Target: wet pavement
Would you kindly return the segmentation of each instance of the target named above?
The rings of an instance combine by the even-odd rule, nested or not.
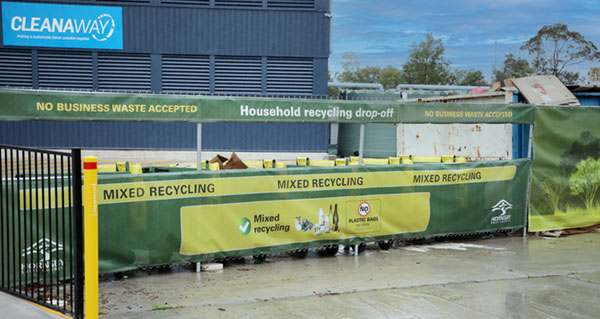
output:
[[[191,266],[173,265],[168,273],[138,271],[121,280],[107,279],[100,283],[100,300],[101,318],[230,318],[260,316],[266,318],[296,317],[317,318],[333,317],[346,318],[600,318],[600,233],[589,233],[558,238],[497,236],[492,238],[464,239],[418,245],[396,244],[391,250],[383,251],[375,245],[368,245],[366,251],[355,257],[352,252],[341,249],[335,257],[321,257],[313,250],[304,260],[284,255],[268,257],[262,264],[254,264],[251,258],[242,263],[227,263],[223,271],[195,273]]]

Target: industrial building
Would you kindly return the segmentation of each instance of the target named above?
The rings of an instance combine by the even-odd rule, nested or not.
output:
[[[2,2],[2,39],[0,47],[0,87],[54,90],[72,90],[171,94],[230,95],[273,97],[327,98],[327,70],[330,40],[330,0],[184,0],[66,1]],[[196,123],[126,122],[103,122],[99,121],[71,122],[20,121],[16,122],[0,122],[0,143],[37,147],[59,148],[76,147],[100,149],[196,149]],[[327,152],[329,131],[327,124],[302,123],[288,124],[258,123],[207,123],[202,126],[202,145],[205,150]]]

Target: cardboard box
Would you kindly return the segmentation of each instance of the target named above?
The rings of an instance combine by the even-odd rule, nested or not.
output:
[[[247,169],[248,167],[237,155],[234,151],[231,155],[230,159],[225,163],[224,168],[225,169]]]
[[[219,169],[224,169],[225,162],[229,161],[227,160],[229,159],[221,155],[216,155],[212,160],[211,158],[210,163],[218,163],[219,165]]]

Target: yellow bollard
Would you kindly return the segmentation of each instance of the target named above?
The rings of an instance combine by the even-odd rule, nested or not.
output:
[[[84,213],[84,269],[85,273],[84,286],[85,304],[84,315],[86,319],[98,319],[99,285],[98,254],[98,215],[97,192],[97,158],[93,156],[87,156],[83,158],[84,178],[84,193],[83,197]]]
[[[220,168],[219,163],[215,162],[213,163],[209,163],[209,170],[220,170]]]

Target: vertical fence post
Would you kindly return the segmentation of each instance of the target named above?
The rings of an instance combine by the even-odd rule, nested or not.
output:
[[[97,194],[97,158],[93,156],[86,156],[84,159],[84,222],[85,268],[85,318],[90,319],[94,319],[98,318],[98,310],[99,294],[98,287],[99,283],[98,264],[98,217]]]
[[[76,319],[83,319],[84,307],[84,282],[84,254],[83,233],[82,190],[81,149],[73,149],[71,164],[72,170],[73,208],[73,216],[74,226],[72,226],[74,249],[73,255],[74,265],[74,283],[75,289],[74,296],[72,296],[74,313]]]
[[[532,178],[531,169],[530,165],[530,172],[528,180],[527,194],[526,199],[525,216],[523,232],[523,238],[525,239],[527,238],[528,216],[530,212],[529,207],[531,191],[531,182]],[[527,157],[530,161],[530,164],[533,164],[533,140],[534,124],[529,124],[529,133],[527,147]]]
[[[359,165],[362,165],[363,160],[364,144],[364,140],[365,124],[361,122],[360,127],[359,146]]]
[[[197,159],[197,170],[200,171],[202,170],[201,165],[202,160],[201,156],[202,146],[202,123],[198,122],[197,125],[197,146],[196,150],[197,154],[196,153]]]

